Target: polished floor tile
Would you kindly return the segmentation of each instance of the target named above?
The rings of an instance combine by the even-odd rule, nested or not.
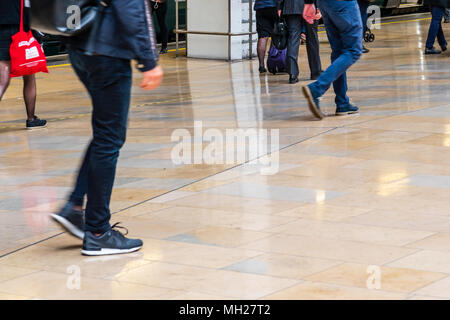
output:
[[[410,293],[445,277],[447,275],[442,273],[430,272],[408,269],[373,266],[358,264],[345,263],[338,266],[313,275],[306,278],[309,281],[328,283],[353,287],[368,288],[373,288],[385,291]]]
[[[340,264],[339,261],[306,257],[277,254],[262,254],[252,258],[250,258],[230,265],[224,268],[226,270],[272,276],[295,279],[302,279],[311,274],[313,274]]]
[[[394,300],[405,299],[406,295],[402,294],[383,291],[365,289],[353,287],[340,286],[331,284],[318,283],[310,282],[306,282],[264,297],[264,299],[273,300],[386,300]]]
[[[385,245],[403,246],[414,241],[423,239],[433,234],[432,232],[417,231],[395,228],[385,228],[338,222],[321,221],[305,219],[300,219],[274,228],[266,229],[269,232],[291,235],[302,235],[312,237],[353,241]]]
[[[310,203],[322,202],[323,201],[341,196],[345,194],[344,192],[321,190],[313,190],[298,188],[254,184],[240,183],[235,183],[218,187],[208,190],[207,192],[236,196],[242,196],[250,198],[258,198],[271,200],[288,201],[294,201]]]
[[[7,281],[0,283],[0,292],[13,293],[13,294],[29,296],[34,298],[38,297],[46,299],[77,299],[75,300],[87,299],[154,299],[161,295],[169,293],[170,289],[165,288],[153,287],[137,284],[125,283],[117,281],[102,280],[83,276],[79,281],[71,278],[72,274],[58,273],[43,271],[37,273]]]
[[[269,293],[283,289],[298,283],[298,281],[294,280],[242,273],[223,270],[218,270],[164,263],[152,263],[152,264],[138,268],[118,278],[120,282],[145,284],[151,286],[158,286],[181,290],[185,290],[212,295],[220,295],[225,297],[245,299],[255,299],[260,298]]]
[[[287,235],[279,234],[246,244],[241,247],[271,253],[285,254],[320,258],[324,258],[370,264],[379,265],[392,261],[416,252],[418,250],[393,246],[377,245],[353,241],[328,239],[315,237]]]
[[[450,267],[450,253],[448,252],[433,251],[427,250],[423,250],[407,256],[397,260],[389,264],[389,266],[394,267],[406,268],[426,271],[435,272],[449,273]]]
[[[144,239],[145,245],[142,256],[143,260],[155,261],[187,265],[219,269],[233,263],[262,254],[259,251],[233,248],[226,248],[199,244],[183,243],[178,243],[171,241],[165,241],[150,239]]]
[[[181,242],[189,242],[215,246],[228,247],[235,247],[247,244],[260,239],[266,238],[272,235],[271,233],[239,229],[240,228],[230,228],[222,227],[209,226],[205,227],[202,227],[187,233],[181,234],[166,238],[166,240]]]
[[[449,295],[450,285],[450,277],[445,277],[447,278],[442,279],[420,289],[414,292],[416,293],[414,294],[428,296],[445,299],[447,300],[450,299],[450,293]]]

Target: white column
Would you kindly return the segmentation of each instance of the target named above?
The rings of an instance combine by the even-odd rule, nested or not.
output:
[[[187,27],[188,31],[220,32],[226,33],[230,31],[234,33],[248,32],[249,28],[248,17],[249,4],[246,0],[187,0]],[[228,60],[229,56],[229,40],[227,36],[219,35],[205,35],[187,34],[188,57],[195,58],[218,59]],[[249,36],[235,36],[231,38],[231,60],[240,60],[249,56]],[[256,44],[254,35],[254,52],[256,52]],[[254,24],[254,31],[257,25]]]

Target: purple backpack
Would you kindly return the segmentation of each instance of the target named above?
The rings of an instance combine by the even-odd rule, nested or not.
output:
[[[276,49],[272,44],[271,46],[268,55],[267,65],[268,67],[269,72],[273,74],[282,73],[286,72],[287,49],[281,50]]]

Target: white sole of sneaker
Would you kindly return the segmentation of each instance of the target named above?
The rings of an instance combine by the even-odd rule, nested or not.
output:
[[[75,226],[68,220],[60,216],[55,214],[51,214],[52,219],[65,229],[67,231],[74,236],[82,240],[84,239],[84,232]]]
[[[335,113],[336,116],[344,116],[353,114],[357,114],[360,112],[358,111],[354,112],[345,112]]]
[[[46,125],[37,127],[26,127],[26,129],[30,131],[35,130],[37,130],[47,128],[47,123]]]
[[[129,253],[137,251],[143,247],[141,246],[139,247],[137,247],[129,249],[114,249],[102,248],[101,250],[97,251],[81,250],[82,255],[91,256],[98,256],[109,255],[122,254]]]

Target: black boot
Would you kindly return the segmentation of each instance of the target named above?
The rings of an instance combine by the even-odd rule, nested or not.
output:
[[[297,76],[290,76],[289,79],[289,83],[291,84],[295,84],[295,83],[299,82],[299,80]]]

